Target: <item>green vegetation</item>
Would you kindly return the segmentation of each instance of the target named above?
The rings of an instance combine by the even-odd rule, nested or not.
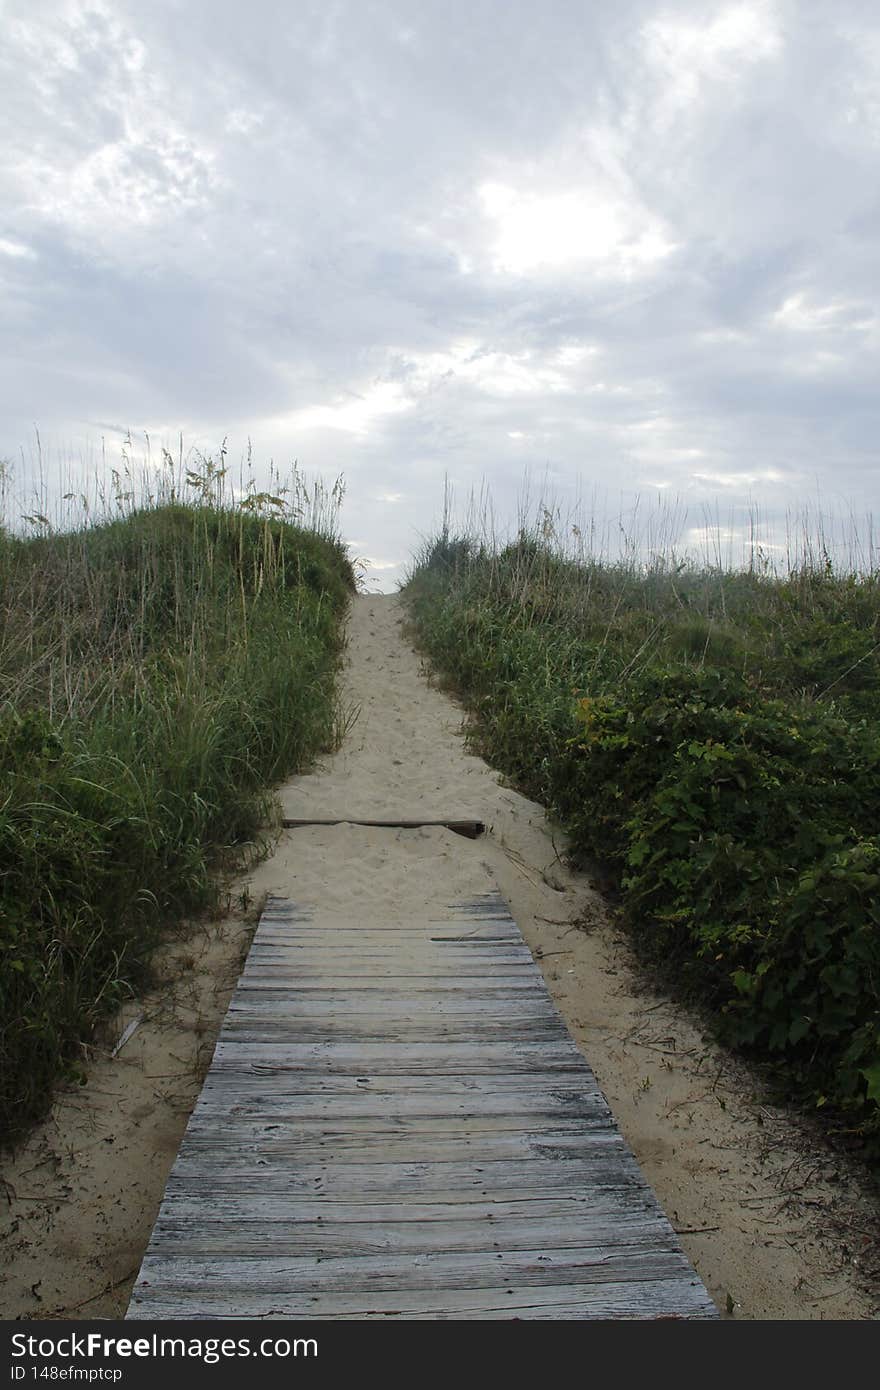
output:
[[[536,529],[504,547],[444,534],[426,547],[405,589],[422,646],[472,709],[474,736],[484,756],[565,823],[576,852],[605,863],[619,891],[622,914],[643,954],[671,969],[679,985],[707,1005],[723,1038],[768,1064],[790,1098],[821,1110],[831,1124],[880,1151],[880,575],[836,575],[826,558],[780,578],[764,569],[734,573],[663,559],[646,566],[567,558]]]
[[[0,1127],[7,1142],[21,1135],[47,1107],[55,1081],[80,1075],[83,1042],[141,979],[163,926],[214,901],[218,868],[239,858],[272,810],[271,786],[335,743],[338,724],[335,695],[342,618],[354,586],[353,570],[331,527],[305,528],[285,497],[249,491],[239,506],[219,498],[220,470],[205,460],[183,485],[193,502],[172,501],[173,491],[141,508],[117,488],[118,518],[53,534],[42,514],[31,521],[40,534],[24,538],[0,530]]]

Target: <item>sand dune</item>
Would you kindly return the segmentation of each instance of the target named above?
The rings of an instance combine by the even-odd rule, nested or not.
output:
[[[571,872],[560,833],[553,834],[541,809],[511,789],[464,745],[461,710],[429,681],[402,628],[406,612],[397,597],[358,597],[351,618],[345,697],[353,721],[340,752],[279,790],[285,816],[303,819],[480,819],[488,833],[472,841],[443,828],[379,829],[345,823],[285,831],[272,854],[232,890],[232,900],[279,892],[319,914],[399,920],[428,906],[500,889],[542,968],[557,1004],[594,1070],[627,1139],[717,1305],[741,1318],[866,1318],[877,1310],[853,1257],[861,1230],[870,1231],[871,1211],[856,1178],[820,1156],[804,1127],[760,1101],[749,1073],[716,1049],[685,1014],[639,984],[624,943],[587,875]],[[128,1017],[147,1016],[117,1057],[95,1054],[88,1087],[59,1099],[52,1116],[5,1172],[10,1199],[4,1218],[5,1270],[0,1283],[0,1313],[6,1317],[114,1317],[124,1310],[173,1158],[247,944],[247,924],[234,914],[170,946],[163,957],[164,985],[118,1020],[117,1036]]]

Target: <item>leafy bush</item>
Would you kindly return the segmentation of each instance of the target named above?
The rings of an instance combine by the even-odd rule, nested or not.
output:
[[[416,570],[406,590],[421,643],[471,706],[474,737],[485,756],[556,813],[568,829],[575,852],[601,859],[616,877],[625,918],[641,950],[675,967],[682,984],[709,1004],[722,1038],[777,1066],[791,1097],[846,1117],[846,1124],[880,1146],[880,734],[875,695],[878,685],[876,579],[805,573],[778,580],[752,575],[723,575],[660,565],[648,571],[568,561],[521,542],[497,555],[472,549],[471,563],[455,574]]]

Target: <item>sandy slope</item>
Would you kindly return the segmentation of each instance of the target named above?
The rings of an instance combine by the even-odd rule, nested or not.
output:
[[[803,1129],[754,1097],[755,1084],[671,1004],[639,987],[627,952],[585,875],[571,874],[539,808],[503,785],[488,767],[465,750],[459,709],[426,679],[419,659],[402,633],[403,608],[397,598],[373,596],[356,599],[350,630],[347,701],[357,716],[340,752],[309,776],[295,778],[280,791],[285,814],[292,817],[414,818],[473,817],[485,821],[490,833],[473,842],[444,829],[388,830],[342,825],[291,830],[237,892],[285,894],[319,912],[398,917],[499,886],[544,971],[551,991],[602,1084],[623,1131],[720,1309],[745,1318],[866,1318],[878,1311],[860,1283],[859,1254],[871,1232],[871,1211],[854,1178],[821,1160]],[[246,927],[233,916],[169,950],[165,988],[130,1012],[151,1014],[117,1058],[97,1057],[88,1088],[64,1099],[6,1175],[10,1196],[5,1222],[10,1270],[0,1278],[2,1316],[118,1316],[123,1307],[246,943]]]

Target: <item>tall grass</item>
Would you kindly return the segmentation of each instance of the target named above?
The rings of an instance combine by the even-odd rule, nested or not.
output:
[[[12,1142],[46,1109],[54,1082],[80,1074],[82,1047],[100,1020],[138,986],[164,925],[213,902],[218,868],[247,848],[271,811],[271,786],[333,744],[338,726],[335,691],[343,615],[354,585],[353,570],[333,529],[333,508],[342,498],[313,489],[310,526],[301,525],[300,497],[246,489],[237,496],[222,495],[222,463],[190,460],[183,486],[168,485],[163,495],[127,496],[122,476],[98,520],[92,507],[73,529],[58,530],[42,512],[25,536],[0,529],[0,1136]]]
[[[456,535],[448,525],[423,547],[405,589],[422,643],[474,712],[474,734],[485,756],[566,823],[576,852],[602,860],[617,890],[638,947],[708,1005],[723,1037],[775,1066],[784,1090],[880,1150],[880,574],[875,571],[837,573],[822,542],[793,568],[777,570],[763,556],[738,570],[657,551],[646,561],[634,545],[613,561],[559,543],[553,510],[543,506],[512,540],[495,541],[487,528]]]

